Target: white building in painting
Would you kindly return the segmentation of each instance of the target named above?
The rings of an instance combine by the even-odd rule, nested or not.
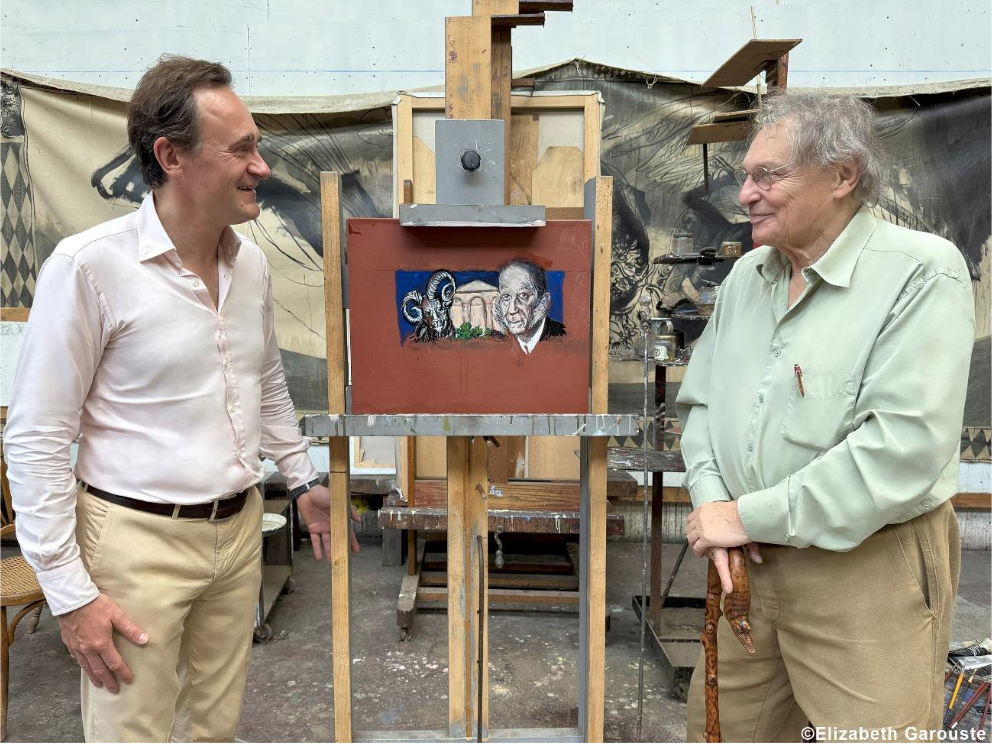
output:
[[[481,327],[487,330],[505,331],[493,316],[493,306],[498,293],[498,288],[480,280],[476,280],[457,287],[450,313],[452,323],[456,329],[467,321],[474,327]]]

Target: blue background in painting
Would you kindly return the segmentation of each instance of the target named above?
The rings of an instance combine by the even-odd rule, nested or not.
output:
[[[416,289],[421,293],[425,292],[428,281],[435,271],[413,271],[395,270],[396,304],[401,345],[413,331],[414,327],[403,316],[401,303],[402,299],[409,290]],[[564,271],[546,271],[546,279],[551,297],[550,317],[558,321],[563,321],[563,291]],[[477,280],[485,282],[498,288],[498,271],[484,270],[452,272],[458,287]]]

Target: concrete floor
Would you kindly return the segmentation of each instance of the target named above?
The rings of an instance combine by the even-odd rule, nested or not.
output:
[[[447,713],[446,618],[443,612],[420,612],[412,639],[399,643],[395,621],[396,597],[404,567],[382,568],[380,543],[369,539],[353,562],[352,656],[355,730],[440,729]],[[307,547],[297,556],[295,593],[281,597],[269,619],[275,634],[273,642],[255,646],[237,739],[250,742],[316,742],[333,740],[330,579],[328,566],[314,562]],[[565,727],[576,725],[578,615],[492,613],[490,625],[491,695],[491,727]],[[83,740],[79,716],[78,669],[65,652],[55,622],[46,609],[35,635],[20,633],[11,653],[8,742],[71,742]],[[632,594],[640,593],[641,544],[609,543],[607,602],[613,616],[606,651],[606,740],[635,740],[640,623],[630,608]],[[952,640],[972,639],[990,636],[990,553],[965,552]],[[675,698],[649,648],[645,657],[643,741],[680,742],[685,741],[685,705]],[[705,564],[688,554],[672,593],[690,593],[703,584]],[[665,545],[665,566],[673,562],[679,548]]]

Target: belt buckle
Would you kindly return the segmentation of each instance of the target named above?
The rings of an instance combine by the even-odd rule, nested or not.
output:
[[[218,519],[216,517],[217,512],[219,503],[222,498],[218,498],[213,501],[212,506],[212,510],[210,515],[207,520],[209,522],[218,522]]]

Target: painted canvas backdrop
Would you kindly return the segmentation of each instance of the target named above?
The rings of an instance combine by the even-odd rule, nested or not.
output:
[[[751,248],[746,215],[736,202],[737,188],[731,173],[743,158],[743,143],[716,145],[710,151],[710,194],[703,187],[701,149],[684,145],[690,127],[720,111],[747,107],[749,96],[576,61],[536,74],[538,90],[599,90],[606,103],[602,134],[602,172],[615,178],[613,256],[611,284],[611,346],[628,348],[636,331],[636,303],[644,289],[670,307],[690,295],[702,272],[693,268],[650,264],[652,259],[669,251],[674,231],[690,229],[701,247],[738,239]],[[242,229],[264,248],[273,267],[278,333],[293,399],[301,410],[326,410],[318,175],[321,170],[342,171],[346,216],[385,217],[391,213],[392,130],[385,96],[380,107],[337,113],[258,114],[263,152],[274,174],[259,190],[263,217]],[[123,103],[96,94],[43,89],[6,74],[3,79],[2,198],[2,304],[30,306],[37,270],[60,238],[135,208],[145,189],[125,148]],[[945,236],[962,250],[973,276],[978,323],[965,423],[976,428],[989,428],[990,288],[990,88],[982,87],[933,93],[925,89],[873,98],[888,162],[889,181],[876,213],[885,219]],[[635,363],[611,369],[611,396],[619,381],[636,381]],[[983,458],[989,458],[987,445],[979,444]]]

